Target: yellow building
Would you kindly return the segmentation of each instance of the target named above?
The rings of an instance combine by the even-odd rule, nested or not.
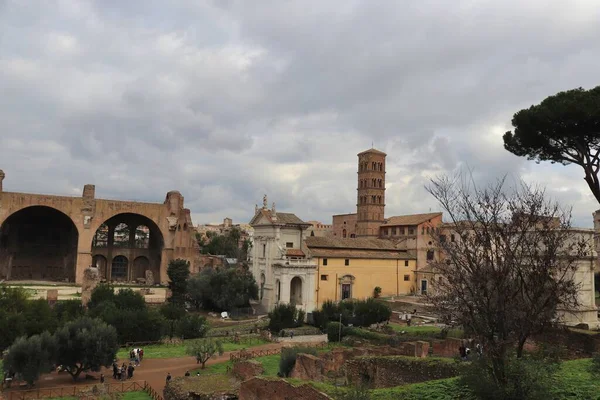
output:
[[[403,249],[398,249],[392,241],[373,238],[355,238],[351,239],[316,237],[306,237],[305,242],[311,258],[316,262],[317,270],[315,276],[315,304],[318,309],[326,300],[339,301],[349,298],[360,299],[373,297],[375,287],[381,287],[381,297],[402,295],[414,292],[416,257],[414,253]]]

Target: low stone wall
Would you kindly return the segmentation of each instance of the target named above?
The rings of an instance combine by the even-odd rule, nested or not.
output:
[[[432,351],[432,355],[438,357],[456,357],[460,355],[459,348],[464,341],[461,339],[452,338],[448,338],[443,340],[433,340],[431,344]]]
[[[317,356],[305,354],[298,354],[295,365],[291,373],[290,377],[306,380],[323,381],[325,377],[335,377],[344,376],[344,363],[356,357],[367,356],[382,356],[399,355],[421,358],[427,357],[429,350],[429,342],[418,341],[420,342],[408,342],[396,347],[384,346],[349,348],[336,348],[329,352],[324,353]]]
[[[415,383],[438,379],[453,377],[459,374],[459,364],[450,360],[438,358],[431,358],[425,359],[400,356],[382,356],[380,357],[359,357],[346,362],[346,377],[348,382],[354,384],[358,384],[362,383],[374,388],[383,388]]]
[[[600,351],[600,335],[593,332],[586,333],[573,331],[566,329],[557,329],[546,332],[542,335],[538,335],[533,337],[525,344],[525,351],[534,351],[538,349],[542,346],[546,346],[555,350],[561,349],[561,358],[568,359],[588,358]]]
[[[172,379],[165,387],[163,391],[164,400],[238,400],[239,386],[239,381],[232,376],[214,374],[216,375],[207,375],[187,377],[180,377]]]
[[[295,386],[281,379],[268,379],[255,377],[243,382],[241,385],[239,393],[239,400],[304,400],[330,400],[332,398],[309,385],[303,385]]]
[[[234,363],[232,371],[235,376],[242,380],[244,380],[260,375],[265,371],[261,363],[253,360],[249,360],[247,361],[242,361]]]

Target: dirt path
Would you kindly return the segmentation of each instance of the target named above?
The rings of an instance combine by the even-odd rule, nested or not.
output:
[[[200,368],[194,357],[180,357],[178,358],[163,358],[145,359],[140,366],[135,369],[133,380],[138,381],[146,381],[158,392],[162,395],[168,372],[174,378],[184,375],[187,370],[191,371]],[[97,377],[97,380],[83,379],[79,379],[75,384],[68,373],[58,373],[54,372],[42,376],[34,388],[43,388],[63,386],[84,385],[91,385],[99,383],[100,372],[91,374]],[[282,342],[266,344],[249,348],[248,350],[265,350],[278,349],[282,347],[291,345],[290,341],[287,340]],[[303,336],[294,337],[293,344],[300,343],[317,342],[326,341],[326,335],[321,336]],[[238,351],[231,351],[211,359],[206,364],[207,366],[228,361],[231,353],[235,353]],[[104,373],[106,382],[108,383],[119,382],[112,379],[112,369],[103,369],[100,373]],[[129,364],[129,360],[122,360],[118,364],[125,362]],[[26,390],[25,388],[15,389],[10,390]]]

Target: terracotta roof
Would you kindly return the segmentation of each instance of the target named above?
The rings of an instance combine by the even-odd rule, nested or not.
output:
[[[397,244],[390,240],[374,238],[347,238],[321,237],[312,236],[305,239],[306,244],[312,251],[312,248],[335,248],[373,250],[398,250]]]
[[[304,257],[305,255],[303,251],[299,249],[287,249],[286,252],[286,256],[297,257]]]
[[[398,216],[394,216],[389,218],[385,220],[384,225],[417,225],[425,222],[429,220],[442,215],[441,211],[435,213],[415,214]]]
[[[312,257],[331,258],[365,259],[396,259],[409,260],[416,259],[416,255],[412,252],[399,250],[373,250],[351,249],[344,248],[338,249],[316,248],[310,248]]]
[[[259,211],[253,218],[250,222],[250,226],[251,225],[255,224],[259,219],[261,215],[265,216],[269,220],[271,224],[277,223],[278,224],[288,224],[305,225],[309,226],[309,224],[303,221],[294,214],[292,213],[286,213],[276,212],[277,221],[275,222],[272,221],[272,210],[268,209],[260,209]]]
[[[367,150],[366,150],[357,154],[359,156],[363,154],[373,153],[387,155],[387,154],[379,150],[372,148]]]

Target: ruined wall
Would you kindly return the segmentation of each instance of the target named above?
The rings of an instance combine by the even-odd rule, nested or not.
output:
[[[0,190],[0,229],[9,217],[19,211],[30,207],[39,206],[47,207],[58,211],[68,217],[73,223],[77,230],[78,238],[75,252],[74,271],[73,275],[76,282],[82,284],[84,270],[92,264],[92,240],[99,227],[105,222],[116,215],[128,213],[145,217],[154,223],[158,228],[163,239],[163,244],[160,256],[160,276],[154,277],[157,282],[166,283],[168,279],[166,274],[167,266],[170,260],[177,258],[182,258],[194,263],[198,254],[198,248],[195,238],[193,226],[189,209],[185,209],[183,196],[179,192],[173,191],[168,193],[163,203],[149,203],[126,201],[95,199],[95,185],[85,185],[83,192],[81,197],[56,196],[50,195],[7,192]],[[0,238],[0,276],[5,275],[11,268],[9,250],[2,246],[10,238]]]
[[[373,388],[381,388],[398,386],[402,385],[452,377],[459,375],[459,364],[451,360],[436,358],[419,359],[402,356],[383,356],[381,357],[359,357],[346,362],[345,368],[347,381],[353,384],[363,383],[368,385]]]
[[[261,363],[254,360],[247,360],[234,363],[232,371],[235,376],[242,380],[246,380],[253,377],[261,375],[265,371]]]
[[[240,387],[239,396],[239,400],[292,400],[330,400],[332,398],[309,385],[294,386],[287,382],[281,379],[268,379],[256,377],[243,382]]]
[[[456,357],[460,355],[459,350],[460,345],[463,341],[460,339],[452,338],[448,338],[443,340],[433,340],[431,344],[432,350],[432,355],[440,357]]]
[[[429,349],[429,343],[420,341],[416,342],[403,343],[398,347],[381,346],[371,347],[360,347],[348,349],[336,348],[329,352],[323,353],[317,356],[306,354],[298,354],[295,365],[289,377],[307,380],[322,381],[327,377],[336,377],[345,375],[345,362],[357,357],[368,356],[380,356],[403,355],[411,357],[423,358],[427,356]]]

